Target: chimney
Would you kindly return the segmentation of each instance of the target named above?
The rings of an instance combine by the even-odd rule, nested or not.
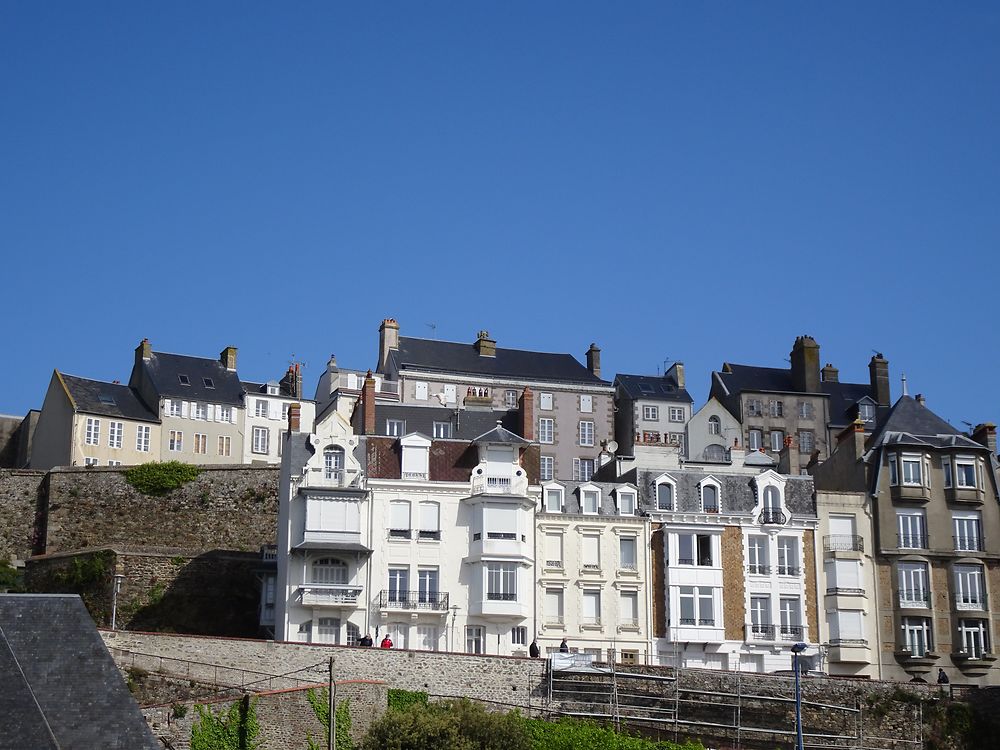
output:
[[[386,372],[387,362],[390,351],[399,349],[399,326],[395,319],[389,318],[385,318],[381,324],[379,330],[379,359],[377,367],[377,372]]]
[[[294,390],[294,398],[303,398],[303,381],[300,363],[295,363],[294,382],[295,385]]]
[[[823,382],[839,382],[839,370],[829,363],[827,363],[823,368],[821,372],[821,378]]]
[[[136,364],[150,359],[152,355],[151,345],[148,338],[144,338],[140,343],[135,350],[135,358]]]
[[[783,447],[779,453],[777,470],[779,474],[788,475],[792,475],[792,457],[791,459],[793,438],[790,436],[785,436],[783,443]]]
[[[975,427],[972,433],[972,439],[988,448],[992,455],[997,455],[997,448],[996,425],[992,423],[981,423]]]
[[[491,339],[487,330],[479,330],[478,337],[474,345],[480,357],[496,357],[496,344],[495,340]]]
[[[887,407],[891,405],[891,402],[888,361],[884,358],[881,351],[872,357],[869,364],[870,380],[872,396],[876,401],[878,406]]]
[[[237,353],[237,348],[232,346],[227,346],[220,354],[220,361],[227,370],[232,371],[236,371]]]
[[[530,441],[534,441],[533,393],[527,386],[522,393],[519,402],[519,424],[521,437]]]
[[[301,406],[299,403],[294,403],[289,406],[288,415],[288,433],[298,433],[300,430]]]
[[[915,397],[915,401],[920,405],[922,406],[926,406],[926,400],[923,394],[917,394]]]
[[[865,430],[865,423],[859,418],[857,418],[837,435],[837,446],[836,451],[844,450],[849,451],[853,460],[857,461],[864,455],[866,435]]]
[[[796,338],[793,348],[790,354],[792,383],[795,391],[810,393],[818,393],[820,388],[819,344],[810,336],[804,335]]]
[[[375,397],[375,389],[376,383],[371,371],[372,370],[368,370],[365,379],[361,396],[363,434],[368,435],[376,434]]]
[[[587,369],[596,377],[600,378],[601,372],[600,358],[601,350],[597,347],[595,343],[592,342],[586,354]]]

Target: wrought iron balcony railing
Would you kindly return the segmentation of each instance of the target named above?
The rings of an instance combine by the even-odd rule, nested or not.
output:
[[[449,594],[445,592],[429,591],[409,591],[381,590],[379,598],[379,608],[386,609],[424,610],[445,611],[449,609]]]
[[[826,535],[824,538],[824,549],[828,551],[853,551],[864,552],[864,541],[862,537],[857,535]]]

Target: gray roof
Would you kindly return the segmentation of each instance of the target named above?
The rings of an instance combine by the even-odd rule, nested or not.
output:
[[[647,511],[656,510],[655,481],[661,474],[667,474],[676,481],[675,511],[701,513],[701,501],[698,486],[701,481],[710,476],[721,484],[720,509],[722,513],[751,513],[757,505],[756,486],[753,480],[756,475],[736,474],[698,469],[657,470],[633,469],[622,476],[621,480],[633,482],[639,489],[640,507]],[[802,475],[785,475],[785,506],[795,515],[813,518],[817,517],[812,476]]]
[[[984,451],[988,449],[952,426],[910,396],[902,396],[878,425],[875,433],[872,437],[870,445],[874,447],[889,445],[904,445],[927,446],[935,448],[958,448]]]
[[[446,407],[437,407],[376,403],[376,435],[386,435],[386,421],[390,419],[405,420],[404,434],[417,432],[429,437],[433,437],[433,422],[450,422],[452,426],[452,439],[472,441],[495,429],[499,420],[502,426],[516,435],[519,433],[519,413],[515,410],[457,410]]]
[[[563,513],[574,514],[583,514],[580,486],[597,486],[601,491],[601,503],[598,511],[599,515],[614,516],[619,516],[616,506],[616,499],[612,491],[621,488],[635,492],[636,488],[625,483],[593,482],[573,482],[557,480],[553,484],[558,484],[565,488]],[[542,507],[546,507],[543,498]]]
[[[496,426],[491,430],[475,438],[473,442],[480,443],[518,445],[530,444],[530,442],[502,426],[502,420],[497,420]]]
[[[144,360],[143,364],[153,385],[160,397],[175,397],[193,401],[201,401],[239,406],[243,403],[244,388],[236,372],[227,370],[219,360],[167,353],[154,352],[148,360]],[[187,376],[188,385],[182,385],[180,377]],[[206,378],[210,380],[213,387],[208,387],[205,383]]]
[[[404,372],[408,369],[431,372],[456,373],[530,381],[559,382],[607,387],[612,384],[595,376],[570,354],[546,353],[496,347],[496,357],[481,357],[473,344],[400,337],[398,350],[391,350],[390,354],[398,370]]]
[[[22,750],[56,750],[63,748],[122,750],[154,750],[160,746],[154,738],[79,597],[75,595],[10,595],[0,595],[0,671],[5,683],[0,695],[0,746]]]
[[[157,413],[148,408],[133,389],[126,385],[93,380],[60,373],[60,377],[65,384],[76,406],[77,412],[140,421],[159,422]]]
[[[673,377],[617,374],[615,378],[615,384],[621,387],[632,400],[654,400],[692,403],[693,399],[685,388],[678,388],[676,381]]]
[[[278,385],[278,396],[283,398],[294,399],[301,401],[310,401],[313,399],[304,399],[295,397],[292,393],[287,381],[268,381],[268,383],[258,383],[250,381],[240,381],[245,392],[250,395],[255,394],[267,395],[267,385],[270,383]]]

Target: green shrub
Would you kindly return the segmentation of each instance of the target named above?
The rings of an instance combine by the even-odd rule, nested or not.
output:
[[[201,468],[176,461],[162,462],[153,462],[137,465],[124,470],[124,476],[127,482],[142,494],[153,496],[165,495],[174,490],[195,479],[201,473]]]
[[[188,706],[182,703],[174,703],[172,706],[173,717],[177,719],[183,719],[187,715],[188,711]]]
[[[389,689],[387,702],[389,710],[403,710],[415,704],[426,706],[428,703],[428,693],[420,691],[411,691],[400,689]]]
[[[7,591],[15,592],[19,591],[22,585],[22,576],[20,572],[6,560],[0,559],[0,592]]]
[[[207,707],[199,704],[195,707],[199,718],[192,727],[191,741],[190,746],[191,750],[255,750],[260,747],[257,740],[260,729],[256,714],[256,702],[246,697],[236,702],[228,709],[215,714]]]

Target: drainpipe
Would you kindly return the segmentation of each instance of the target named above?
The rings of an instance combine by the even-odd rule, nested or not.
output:
[[[871,552],[872,562],[871,566],[873,575],[875,604],[874,608],[876,629],[876,646],[875,654],[877,670],[879,680],[883,680],[883,666],[882,651],[879,585],[879,576],[877,567],[875,563],[875,552],[873,548]],[[871,532],[872,540],[870,546],[873,547],[875,536],[873,511],[874,505],[874,495],[869,500],[869,506],[865,513],[869,520],[868,527]]]
[[[373,531],[373,508],[374,504],[372,491],[366,487],[366,496],[369,507],[368,534],[368,546],[372,551],[368,558],[366,574],[366,585],[368,604],[365,609],[365,629],[366,633],[370,633],[371,600],[372,592],[371,586],[372,568],[372,556],[374,553],[374,548],[372,539]]]

